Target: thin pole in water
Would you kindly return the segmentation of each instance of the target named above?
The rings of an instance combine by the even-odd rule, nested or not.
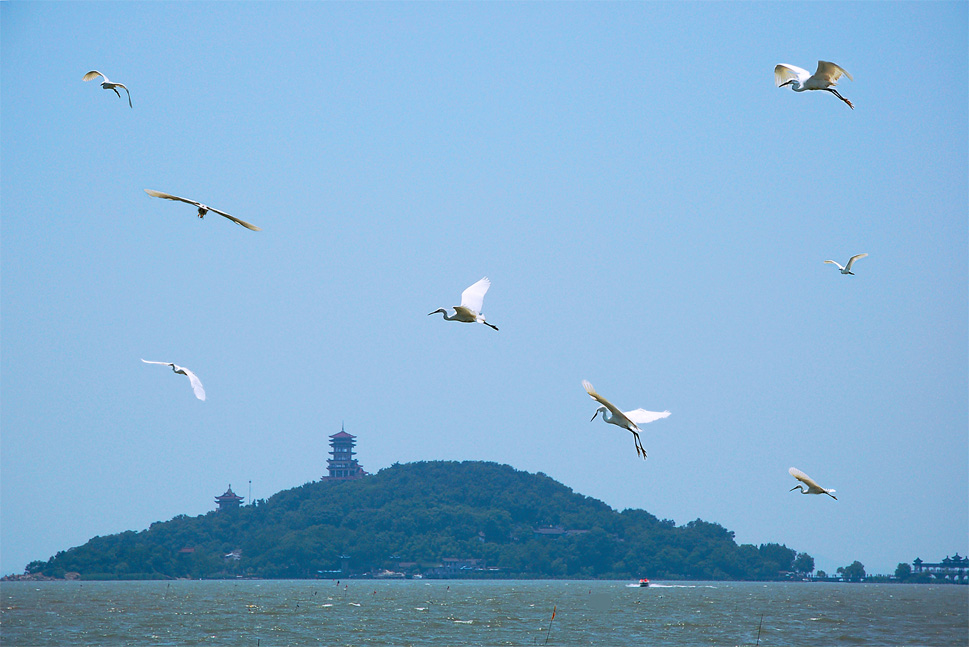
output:
[[[760,623],[759,625],[756,646],[759,647],[759,641],[760,639],[763,620],[764,614],[762,614],[760,619]]]
[[[556,610],[557,606],[553,605],[553,612],[551,616],[546,636],[545,643],[543,644],[547,645],[548,643],[552,621],[553,621],[556,614]]]

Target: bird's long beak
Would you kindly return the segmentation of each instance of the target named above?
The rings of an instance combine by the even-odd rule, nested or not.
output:
[[[591,421],[595,420],[595,419],[600,412],[598,409],[597,409],[594,415],[590,420]]]
[[[799,489],[800,486],[798,485],[790,489],[789,491],[793,491],[797,489]]]

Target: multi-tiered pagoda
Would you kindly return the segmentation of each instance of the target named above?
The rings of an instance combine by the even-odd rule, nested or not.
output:
[[[328,475],[321,477],[325,481],[348,480],[360,478],[368,474],[360,465],[354,457],[355,436],[347,433],[342,428],[340,433],[329,436],[331,448],[330,452],[331,458],[327,460]]]
[[[230,484],[227,490],[223,495],[215,497],[215,501],[218,505],[218,510],[220,511],[228,509],[232,509],[239,508],[244,498],[235,494],[231,489],[231,485]]]

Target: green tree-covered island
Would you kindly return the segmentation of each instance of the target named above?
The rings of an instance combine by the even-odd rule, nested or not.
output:
[[[612,578],[771,580],[813,570],[813,558],[779,544],[737,545],[732,532],[715,523],[698,520],[679,526],[638,509],[614,510],[601,501],[579,494],[542,473],[530,474],[505,465],[483,462],[419,462],[393,465],[370,477],[334,482],[318,481],[280,492],[253,505],[215,511],[196,517],[181,515],[143,530],[93,538],[83,545],[58,553],[48,561],[31,562],[26,570],[39,576],[93,579],[382,577]]]

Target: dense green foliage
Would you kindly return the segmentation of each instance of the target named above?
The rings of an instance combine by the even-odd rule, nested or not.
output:
[[[809,574],[815,570],[814,558],[806,553],[799,553],[796,558],[793,564],[793,570],[800,575],[805,575]]]
[[[600,501],[579,494],[541,473],[531,474],[489,462],[421,462],[393,466],[363,479],[341,482],[314,482],[282,492],[248,507],[155,523],[147,530],[94,538],[83,545],[57,554],[47,562],[31,562],[30,571],[58,577],[75,571],[85,578],[226,577],[239,576],[290,578],[362,575],[382,569],[443,576],[473,575],[506,577],[716,579],[777,579],[794,570],[795,551],[779,544],[737,545],[731,532],[717,524],[698,520],[679,526],[640,510],[616,511]],[[451,572],[440,567],[447,558],[482,560],[474,568]],[[235,550],[240,558],[226,557]]]
[[[849,565],[844,567],[838,567],[836,572],[842,576],[845,581],[853,582],[863,581],[866,577],[866,572],[862,563],[856,560]]]

